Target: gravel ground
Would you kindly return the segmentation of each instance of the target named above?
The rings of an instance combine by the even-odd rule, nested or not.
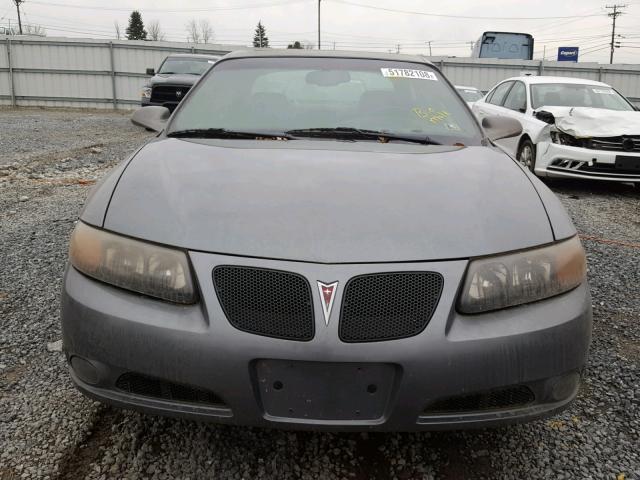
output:
[[[81,396],[71,385],[60,348],[59,295],[69,233],[92,184],[151,135],[131,125],[125,115],[114,113],[44,110],[4,110],[0,114],[0,479],[37,478],[65,479],[280,478],[366,479],[370,478],[427,479],[585,479],[640,480],[640,189],[624,185],[564,182],[550,184],[571,213],[588,251],[594,308],[594,335],[588,371],[579,397],[570,409],[553,418],[499,429],[462,432],[406,434],[332,434],[240,428],[153,417],[104,407]]]

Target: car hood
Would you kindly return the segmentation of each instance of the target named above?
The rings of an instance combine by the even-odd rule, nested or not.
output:
[[[392,262],[463,258],[531,247],[553,241],[551,226],[537,192],[519,166],[506,155],[486,147],[459,148],[361,142],[309,141],[214,141],[202,142],[174,139],[160,139],[147,145],[133,158],[117,184],[105,217],[104,228],[134,237],[193,250],[246,256],[329,263]]]
[[[171,75],[158,74],[151,78],[150,82],[150,86],[167,84],[165,85],[186,85],[191,86],[201,78],[200,76],[196,75],[179,74]]]
[[[550,112],[554,115],[556,128],[563,132],[579,138],[602,137],[611,137],[625,135],[640,135],[640,112],[634,111],[620,111],[583,107],[548,107],[544,106],[537,110]]]

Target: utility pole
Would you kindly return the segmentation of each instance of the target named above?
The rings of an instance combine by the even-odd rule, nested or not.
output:
[[[19,32],[21,36],[23,33],[22,27],[20,9],[20,5],[25,1],[23,0],[13,0],[17,8],[17,12],[19,27]]]
[[[431,58],[432,54],[432,46],[431,48],[432,41],[427,41],[429,42],[425,42],[428,44],[429,50],[429,55]]]
[[[475,42],[473,41],[469,41],[468,44],[469,42],[471,52],[473,53],[474,46]]]
[[[616,45],[615,38],[616,20],[618,16],[624,14],[620,10],[626,7],[628,5],[621,5],[615,4],[610,6],[608,5],[605,7],[613,11],[607,15],[612,18],[612,30],[610,48],[610,64],[614,63],[613,62],[614,51],[620,44]]]
[[[318,0],[318,50],[322,49],[321,48],[321,0]]]

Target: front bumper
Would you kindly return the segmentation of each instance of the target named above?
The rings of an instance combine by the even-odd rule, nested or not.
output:
[[[548,140],[537,144],[537,154],[535,172],[538,176],[565,178],[575,178],[624,182],[640,182],[640,170],[636,173],[625,170],[619,170],[615,169],[616,156],[636,157],[640,159],[640,153],[607,151],[574,147],[553,143]]]
[[[578,393],[578,373],[585,364],[591,332],[591,305],[587,284],[553,299],[473,317],[458,314],[453,307],[466,266],[467,260],[405,264],[351,265],[328,265],[249,259],[201,253],[189,254],[199,283],[201,303],[190,306],[179,306],[139,296],[96,282],[69,268],[65,275],[62,316],[65,352],[72,362],[71,377],[82,392],[98,400],[147,412],[244,425],[326,429],[403,431],[488,426],[536,418],[566,407]],[[210,275],[215,266],[223,264],[254,266],[300,273],[314,286],[317,280],[340,281],[329,323],[325,325],[318,294],[313,296],[316,321],[314,338],[307,343],[260,336],[236,330],[225,317],[216,296]],[[400,271],[438,271],[445,279],[444,289],[433,317],[423,332],[411,338],[371,343],[342,343],[337,336],[343,287],[352,276],[374,272]],[[284,396],[274,404],[264,398],[262,365],[276,365],[283,360],[290,368],[308,367],[308,379],[296,379],[292,389],[314,389],[317,372],[367,369],[389,378],[387,385],[371,395],[386,393],[382,403],[344,405],[353,415],[342,413],[334,418],[321,418],[313,414],[315,405],[288,415],[286,406],[292,397]],[[221,401],[216,404],[203,405],[129,393],[116,387],[119,378],[128,371],[213,392]],[[536,398],[522,407],[433,412],[425,408],[436,400],[515,386],[526,386]],[[333,388],[353,388],[347,377],[335,375]],[[335,398],[327,396],[319,401],[331,403]],[[363,419],[368,409],[374,413]]]

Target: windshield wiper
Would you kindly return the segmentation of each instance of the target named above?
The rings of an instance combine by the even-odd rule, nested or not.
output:
[[[287,133],[270,131],[260,131],[256,132],[228,130],[223,128],[210,128],[206,129],[189,129],[173,131],[167,134],[168,137],[183,138],[209,138],[232,139],[257,139],[286,140],[290,140],[294,138]]]
[[[427,136],[374,130],[362,129],[350,127],[337,127],[333,128],[313,128],[289,130],[284,133],[297,137],[334,138],[348,140],[376,140],[385,143],[389,141],[394,140],[418,143],[428,145],[441,145],[441,143],[433,140]]]

